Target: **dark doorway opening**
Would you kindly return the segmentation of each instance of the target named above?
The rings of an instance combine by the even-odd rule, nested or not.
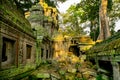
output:
[[[105,61],[99,60],[99,67],[102,69],[107,71],[107,73],[104,73],[103,71],[103,74],[107,74],[105,75],[109,76],[109,78],[112,78],[113,76],[113,70],[112,65],[110,61]],[[101,73],[102,73],[102,72],[101,72]]]
[[[28,45],[26,45],[26,58],[29,59],[31,58],[31,52],[32,46]]]
[[[50,58],[49,57],[49,54],[47,49],[46,51],[46,59]]]
[[[77,45],[73,45],[69,47],[69,52],[73,52],[73,54],[79,57],[80,56],[79,49]]]
[[[44,49],[41,48],[41,58],[43,58]]]
[[[15,63],[15,41],[8,38],[3,37],[2,51],[2,67],[3,67],[6,68],[4,67],[9,67],[13,64]]]

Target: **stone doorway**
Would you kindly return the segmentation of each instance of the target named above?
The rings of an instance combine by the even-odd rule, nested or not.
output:
[[[7,38],[3,37],[2,51],[2,65],[1,65],[3,70],[3,68],[8,68],[12,66],[13,64],[14,66],[15,60],[15,51],[14,53],[15,49],[14,51],[15,45],[15,41]]]

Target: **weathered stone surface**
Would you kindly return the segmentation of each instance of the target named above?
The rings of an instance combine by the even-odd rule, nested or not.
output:
[[[72,74],[67,73],[65,76],[65,79],[68,80],[74,80],[75,76]]]
[[[56,80],[60,79],[60,75],[56,73],[51,73],[50,76],[51,74],[51,78],[52,80]]]
[[[76,77],[78,78],[82,78],[82,74],[79,72],[80,73],[76,73]]]
[[[68,72],[73,73],[75,74],[77,70],[74,68],[68,68]]]
[[[96,78],[95,77],[91,77],[87,80],[96,80]]]
[[[82,73],[84,74],[83,75],[87,78],[91,77],[89,76],[94,76],[95,78],[96,74],[96,73],[92,71],[86,71]]]
[[[50,74],[48,73],[37,73],[36,77],[38,78],[42,78],[47,79],[45,78],[50,78]]]
[[[39,73],[46,73],[50,75],[49,79],[47,76],[47,79],[54,80],[75,80],[79,79],[77,80],[82,80],[83,78],[87,80],[95,80],[96,78],[96,74],[97,76],[96,72],[92,67],[93,65],[89,62],[86,61],[81,63],[82,62],[77,61],[77,62],[72,61],[71,59],[72,59],[74,58],[70,58],[72,56],[69,56],[70,59],[71,60],[67,60],[67,58],[65,58],[65,61],[51,61],[52,63],[45,64],[40,66],[34,73],[33,75],[37,75]]]

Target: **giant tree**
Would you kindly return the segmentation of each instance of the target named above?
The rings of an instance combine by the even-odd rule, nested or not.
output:
[[[91,22],[90,31],[91,31],[90,34],[94,34],[92,33],[95,31],[94,35],[95,33],[96,35],[96,31],[97,33],[99,28],[99,35],[98,39],[102,40],[107,39],[110,35],[110,31],[108,21],[108,15],[107,11],[109,11],[109,14],[112,9],[112,0],[100,0],[102,1],[98,0],[83,0],[78,4],[78,8],[81,7],[83,9],[84,13],[84,15],[82,16],[80,16],[82,20],[86,21],[90,21]],[[97,37],[97,36],[98,35],[94,36]]]
[[[100,33],[98,39],[99,40],[104,40],[108,38],[111,34],[110,33],[109,24],[108,23],[107,10],[108,0],[101,0],[101,4],[99,10],[99,19]]]

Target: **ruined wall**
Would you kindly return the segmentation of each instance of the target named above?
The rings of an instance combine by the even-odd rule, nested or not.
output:
[[[34,65],[35,63],[35,59],[36,49],[35,51],[36,44],[35,39],[36,39],[33,34],[33,32],[29,23],[25,18],[24,15],[19,12],[15,4],[13,5],[10,1],[6,0],[1,0],[0,5],[0,70],[3,70],[1,71],[0,72],[0,79],[3,79],[9,77],[7,76],[11,77],[17,75],[26,71],[33,68],[32,66],[29,66],[29,69],[27,68],[25,67],[29,65]]]
[[[30,8],[30,12],[27,12],[26,14],[27,18],[30,22],[31,24],[33,29],[35,29],[36,37],[37,35],[37,46],[38,44],[37,49],[37,63],[40,64],[42,60],[45,61],[43,60],[51,59],[53,56],[54,48],[53,50],[52,44],[53,46],[52,41],[53,43],[52,38],[55,34],[56,34],[58,26],[58,25],[57,21],[58,23],[57,16],[58,14],[56,8],[55,8],[48,6],[47,3],[39,1],[41,2],[39,3],[38,3]],[[47,5],[47,6],[46,8],[45,5]]]
[[[51,51],[52,49],[51,43],[52,45],[52,43],[49,39],[45,38],[44,38],[40,46],[41,52],[41,58],[42,60],[46,60],[52,58],[53,54]]]
[[[13,41],[13,52],[9,52],[13,54],[14,55],[9,55],[15,59],[14,64],[14,65],[18,66],[16,65],[23,64],[24,63],[25,65],[28,61],[29,63],[32,62],[36,62],[34,60],[36,59],[34,58],[35,52],[35,42],[34,38],[33,38],[22,32],[18,31],[18,30],[13,28],[5,23],[2,23],[1,21],[1,28],[2,26],[1,31],[2,43],[4,42],[3,39],[4,41],[3,37],[4,38],[8,39],[8,43],[9,41]],[[26,59],[26,45],[28,45],[32,46],[31,55],[31,60],[30,59]],[[3,66],[1,67],[5,68],[4,62],[2,62],[2,63]],[[7,65],[5,65],[8,67],[11,67]],[[8,62],[6,64],[10,62],[8,60]],[[10,49],[8,48],[9,49],[5,51],[7,51]],[[34,61],[31,61],[32,59]],[[2,45],[3,48],[3,44]]]

